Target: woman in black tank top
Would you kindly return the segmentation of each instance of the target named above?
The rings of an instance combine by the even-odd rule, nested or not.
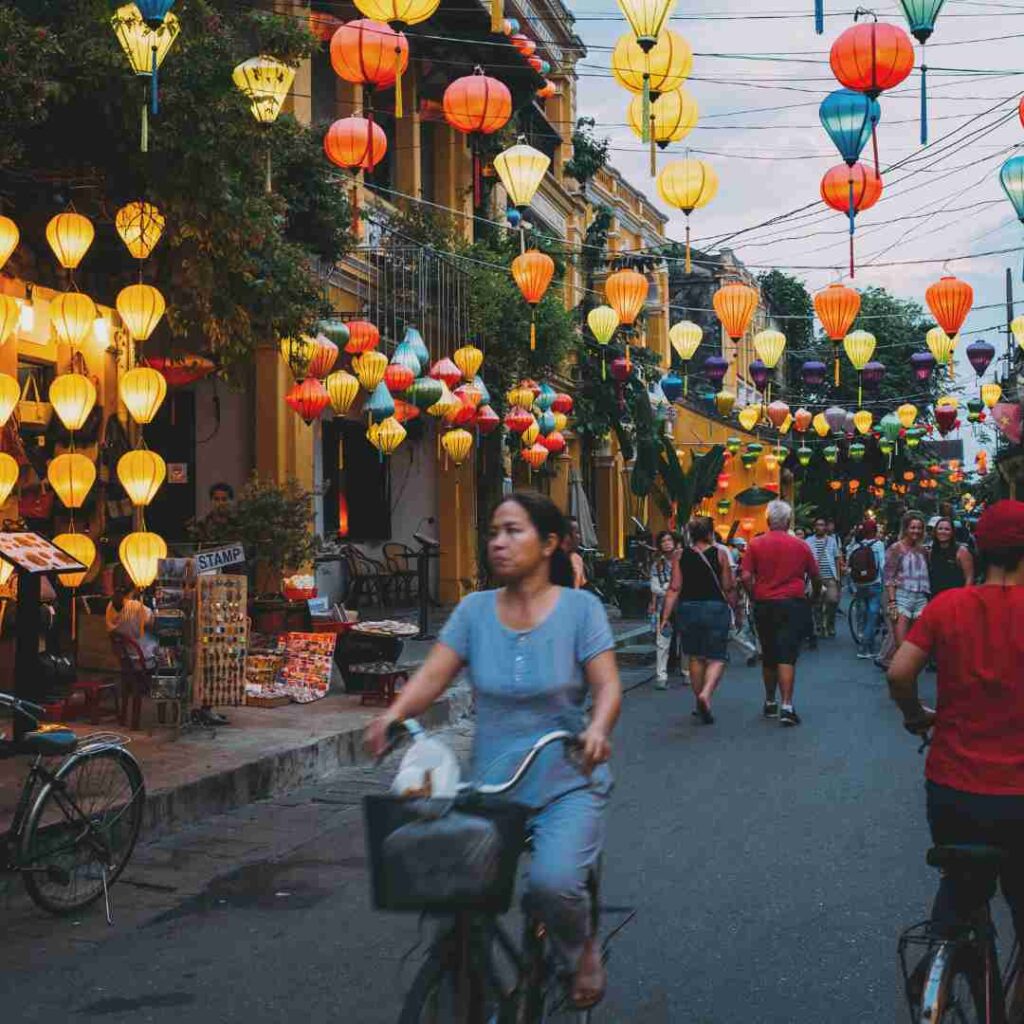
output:
[[[662,624],[667,623],[674,610],[682,649],[689,658],[690,680],[696,702],[694,715],[706,724],[712,724],[711,698],[721,679],[728,659],[727,646],[732,617],[731,608],[735,601],[735,585],[731,564],[725,551],[716,545],[712,521],[706,517],[697,517],[688,525],[692,546],[684,549],[676,563],[662,615]]]

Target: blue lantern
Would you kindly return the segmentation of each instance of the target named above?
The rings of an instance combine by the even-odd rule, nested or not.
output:
[[[847,165],[852,167],[859,158],[881,116],[880,103],[862,93],[843,88],[826,95],[819,108],[819,115],[822,125]]]
[[[683,388],[683,383],[680,377],[671,370],[661,378],[661,390],[665,397],[670,403],[674,403],[680,398]]]
[[[513,229],[517,229],[520,225],[522,218],[521,212],[518,209],[511,207],[506,210],[506,217],[509,228]]]
[[[1024,155],[1015,155],[1007,160],[1002,166],[1000,173],[1001,184],[1019,219],[1024,220]]]
[[[426,373],[431,364],[430,354],[420,332],[413,326],[407,326],[399,348],[407,344],[420,361],[421,373]]]
[[[395,410],[394,401],[385,383],[381,381],[365,404],[364,410],[371,418],[375,422],[379,423],[393,415]]]
[[[173,4],[174,0],[135,0],[136,4],[145,23],[152,30],[158,29],[163,23],[166,16]]]

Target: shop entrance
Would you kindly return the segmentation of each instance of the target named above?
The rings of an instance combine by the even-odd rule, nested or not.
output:
[[[196,514],[195,462],[196,458],[195,395],[191,391],[171,390],[153,422],[144,428],[147,446],[163,455],[168,467],[168,478],[146,511],[146,522],[149,529],[165,538],[169,544],[188,540],[186,525]]]

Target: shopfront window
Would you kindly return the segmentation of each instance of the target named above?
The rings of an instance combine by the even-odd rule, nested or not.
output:
[[[366,440],[364,423],[345,420],[334,420],[323,425],[324,523],[325,537],[357,542],[377,542],[391,539],[391,504],[389,462]]]

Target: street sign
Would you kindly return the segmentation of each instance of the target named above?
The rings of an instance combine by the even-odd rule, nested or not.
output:
[[[200,553],[195,556],[197,572],[201,574],[213,572],[229,566],[244,563],[246,559],[243,544],[234,544],[218,549]]]

